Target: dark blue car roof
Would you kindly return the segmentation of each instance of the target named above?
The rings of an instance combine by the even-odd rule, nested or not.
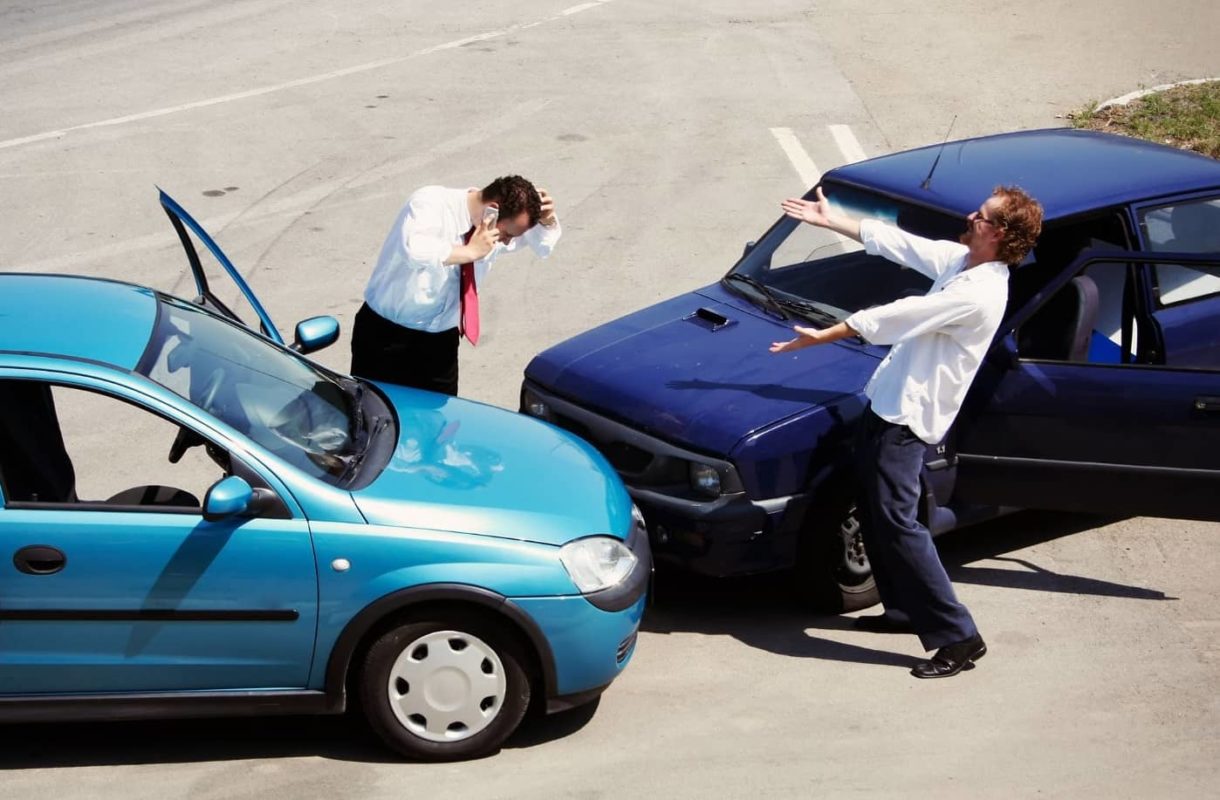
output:
[[[1116,135],[1068,129],[1051,129],[1010,133],[946,143],[927,190],[921,187],[942,146],[934,145],[839,167],[825,174],[828,178],[875,190],[963,216],[976,209],[998,184],[1021,186],[1042,203],[1047,221],[1159,196],[1220,187],[1220,161],[1178,149]]]

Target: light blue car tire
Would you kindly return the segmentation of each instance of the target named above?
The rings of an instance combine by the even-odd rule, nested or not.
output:
[[[530,704],[531,682],[524,665],[529,664],[516,642],[476,615],[439,611],[424,619],[407,621],[380,636],[369,649],[360,676],[360,696],[366,718],[374,731],[393,749],[415,760],[444,761],[472,758],[495,752],[519,725]]]

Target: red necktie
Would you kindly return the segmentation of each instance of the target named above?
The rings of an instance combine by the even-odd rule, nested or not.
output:
[[[461,264],[460,279],[460,331],[473,345],[477,345],[479,334],[479,310],[477,289],[473,262]],[[464,244],[468,244],[475,230],[473,226],[464,236]]]

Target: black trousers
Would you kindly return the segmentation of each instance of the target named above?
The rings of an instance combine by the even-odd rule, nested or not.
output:
[[[910,622],[925,649],[932,650],[970,638],[979,632],[968,610],[958,600],[934,544],[930,531],[916,518],[921,492],[920,475],[927,445],[904,425],[895,425],[879,417],[867,407],[861,419],[856,446],[857,474],[863,492],[858,505],[863,539],[879,594],[888,614]]]
[[[350,374],[363,378],[433,391],[456,396],[458,389],[458,351],[460,336],[457,328],[433,333],[403,327],[378,315],[366,303],[359,309],[354,322],[351,343],[352,358]]]

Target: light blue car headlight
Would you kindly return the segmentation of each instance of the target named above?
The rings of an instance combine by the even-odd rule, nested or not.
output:
[[[586,594],[613,587],[627,578],[635,568],[639,560],[621,540],[607,536],[593,536],[568,543],[561,548],[559,556],[562,564],[579,590]]]

